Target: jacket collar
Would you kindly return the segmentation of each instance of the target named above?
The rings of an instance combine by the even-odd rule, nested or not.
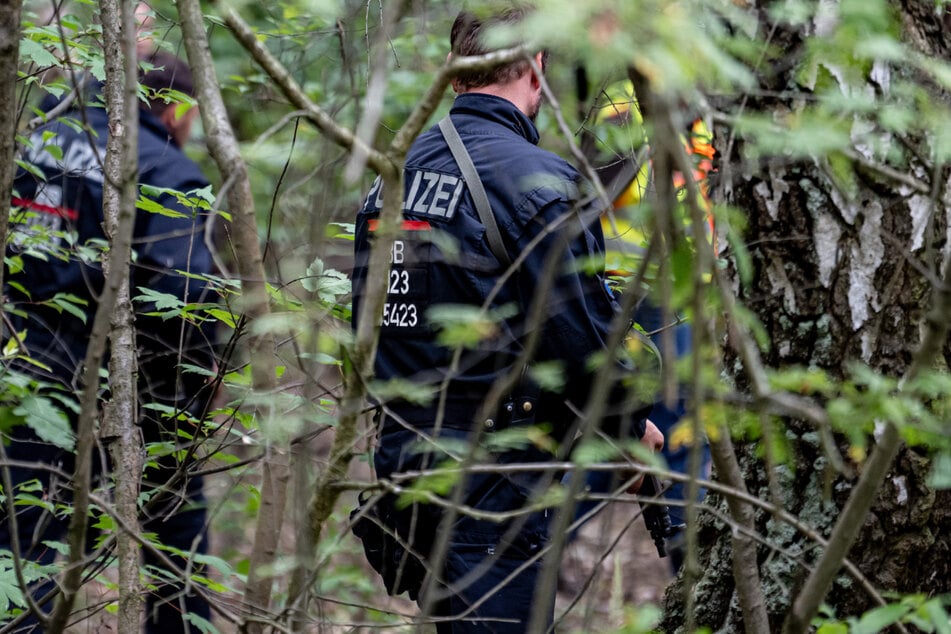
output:
[[[475,115],[499,124],[521,136],[533,144],[537,144],[539,140],[539,133],[533,122],[511,102],[498,96],[475,92],[468,92],[457,96],[451,110],[451,114],[460,114]]]
[[[168,142],[176,147],[180,147],[170,132],[153,113],[141,104],[139,104],[140,124],[140,128],[146,128],[161,139],[167,138]]]

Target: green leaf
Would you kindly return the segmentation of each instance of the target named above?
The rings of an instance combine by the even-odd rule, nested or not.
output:
[[[458,465],[452,459],[436,465],[436,472],[417,479],[412,486],[397,498],[396,507],[402,509],[407,507],[414,502],[425,502],[429,494],[447,496],[461,477],[461,472],[455,469]]]
[[[432,402],[434,397],[434,391],[432,386],[427,385],[423,382],[398,379],[391,379],[387,381],[374,381],[370,383],[369,392],[376,400],[386,401],[396,397],[412,403],[426,405]]]
[[[84,324],[87,323],[87,313],[79,306],[87,306],[89,302],[72,294],[62,293],[57,293],[49,302],[60,310],[71,314],[81,320]]]
[[[354,241],[355,223],[331,222],[326,225],[325,234],[328,238],[338,238],[345,239],[350,241]]]
[[[58,553],[63,556],[69,556],[70,549],[68,545],[62,542],[48,540],[44,540],[42,543],[46,546],[50,548]]]
[[[587,465],[602,462],[608,462],[616,460],[619,456],[619,452],[616,444],[600,440],[590,440],[582,444],[575,449],[570,457],[573,463],[580,465]]]
[[[19,54],[22,61],[28,61],[42,68],[47,67],[55,66],[59,64],[59,60],[41,45],[35,41],[25,38],[20,40],[20,47]]]
[[[14,414],[23,417],[27,425],[43,440],[51,443],[65,450],[72,451],[75,445],[75,437],[68,419],[59,408],[55,407],[50,399],[42,396],[32,395],[27,395],[18,407],[14,409]]]
[[[504,319],[515,315],[518,308],[511,304],[495,308],[487,312],[476,306],[456,304],[442,304],[429,308],[426,312],[426,318],[440,329],[438,340],[440,344],[449,347],[475,347],[481,342],[498,336],[501,330],[499,324]]]
[[[189,210],[210,210],[214,199],[210,185],[200,189],[183,192],[170,188],[160,187],[152,185],[140,185],[141,195],[138,203],[150,206],[149,210],[166,215],[171,215],[176,218],[185,215],[179,210],[173,210],[164,208],[155,201],[166,196],[172,197],[183,207]]]
[[[63,152],[62,148],[58,145],[52,144],[44,146],[43,150],[49,154],[58,161],[63,161]]]
[[[13,273],[17,273],[23,270],[22,258],[9,258],[7,263],[8,265],[8,269]],[[13,280],[5,280],[8,285],[22,294],[29,299],[31,295],[28,290],[21,284]]]
[[[951,453],[946,452],[938,455],[934,460],[932,466],[932,470],[928,479],[928,485],[933,488],[938,489],[951,489]]]
[[[195,563],[213,567],[222,577],[227,578],[235,574],[234,570],[230,564],[222,558],[206,554],[196,553],[193,558]],[[189,553],[181,553],[185,555],[189,555]]]
[[[51,514],[55,513],[56,509],[54,504],[47,499],[35,496],[28,493],[18,492],[15,499],[15,505],[19,507],[35,507],[40,508]]]
[[[134,301],[141,302],[153,302],[156,310],[162,311],[169,310],[178,311],[182,309],[184,303],[180,298],[175,295],[161,292],[145,287],[137,287],[140,294],[134,297]]]
[[[155,201],[145,197],[140,197],[137,201],[136,206],[137,208],[150,213],[153,213],[173,218],[186,218],[187,215],[177,210],[170,209]]]
[[[316,294],[321,301],[329,303],[334,303],[337,297],[349,294],[351,290],[351,284],[348,276],[333,269],[326,269],[322,260],[317,257],[306,270],[306,276],[301,279],[302,286],[307,290]]]
[[[18,168],[28,172],[40,181],[45,181],[46,177],[40,168],[32,164],[19,159],[18,158],[15,162]]]
[[[211,317],[214,318],[223,323],[232,329],[236,328],[237,322],[236,315],[228,310],[220,309],[210,309],[205,312]]]
[[[531,364],[529,368],[529,373],[533,381],[539,385],[542,389],[553,392],[560,392],[564,387],[566,374],[562,363],[558,361],[553,361],[549,362],[536,362]]]
[[[0,612],[5,614],[10,612],[11,604],[20,607],[26,607],[26,601],[20,588],[14,570],[11,566],[4,565],[0,570]]]
[[[19,333],[17,337],[12,337],[3,345],[2,352],[3,358],[8,358],[17,354],[20,350],[20,345],[19,341],[23,338],[23,334]]]
[[[900,620],[909,610],[908,606],[897,604],[891,604],[876,608],[864,614],[852,628],[851,634],[878,634]]]
[[[935,627],[934,631],[938,634],[951,634],[951,618],[939,599],[931,599],[921,606],[918,612],[926,614],[929,620]]]

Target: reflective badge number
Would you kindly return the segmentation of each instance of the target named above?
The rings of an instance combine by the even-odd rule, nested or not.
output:
[[[382,321],[382,327],[411,328],[415,327],[419,324],[418,309],[416,304],[402,303],[391,303],[387,302],[384,306]]]
[[[390,261],[391,267],[387,284],[387,300],[383,308],[381,327],[386,331],[407,334],[414,332],[429,332],[423,320],[423,314],[429,295],[428,275],[430,250],[433,246],[418,232],[431,231],[430,223],[423,221],[405,220],[402,225],[403,237],[395,240],[390,251]],[[372,233],[377,227],[376,221],[371,219],[369,228]]]
[[[388,290],[388,294],[409,294],[410,288],[409,282],[410,278],[409,272],[405,270],[391,270]]]

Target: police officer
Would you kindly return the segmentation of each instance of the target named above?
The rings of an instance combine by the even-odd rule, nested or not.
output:
[[[15,364],[14,370],[41,382],[44,395],[77,395],[97,299],[104,283],[99,252],[105,243],[103,228],[103,163],[108,134],[108,118],[95,82],[89,81],[69,110],[33,132],[22,159],[32,167],[18,170],[14,186],[10,256],[22,260],[22,271],[7,270],[4,291],[13,309],[6,315],[13,330],[5,333],[5,342],[16,332],[30,361]],[[139,185],[162,189],[141,192],[157,206],[136,210],[133,248],[135,252],[131,284],[133,297],[148,289],[191,304],[211,300],[202,275],[212,272],[212,256],[204,238],[206,216],[174,195],[205,189],[210,184],[181,148],[189,137],[197,108],[180,113],[175,102],[166,103],[169,89],[193,96],[192,76],[186,63],[165,51],[148,54],[140,80],[149,92],[148,102],[139,105]],[[189,365],[208,370],[215,368],[212,326],[153,316],[155,301],[135,301],[141,426],[145,443],[164,443],[181,450],[182,438],[195,436],[197,428],[167,411],[203,415],[211,392],[202,373],[187,370]],[[177,451],[153,451],[153,460],[143,476],[143,493],[150,497],[142,529],[156,533],[159,543],[184,551],[206,552],[204,499],[201,478],[189,474]],[[37,468],[15,467],[10,470],[15,489],[38,481],[43,490],[32,494],[54,503],[69,503],[69,483],[59,475],[72,473],[74,455],[40,439],[27,425],[18,425],[5,435],[7,458],[21,464],[37,463]],[[156,589],[147,596],[147,631],[176,632],[194,631],[183,618],[186,613],[210,619],[209,605],[171,581],[176,575],[170,571],[153,579]],[[17,522],[21,555],[39,563],[50,563],[56,554],[46,543],[63,539],[69,518],[36,505],[18,507]],[[10,523],[4,512],[0,526],[0,548],[11,549]],[[145,565],[164,568],[146,548]],[[56,296],[69,298],[70,310],[49,301]],[[33,591],[37,599],[53,588],[51,582]],[[170,555],[182,569],[186,559]],[[165,412],[147,406],[164,406]]]
[[[402,230],[390,252],[391,267],[375,365],[377,380],[400,379],[431,388],[432,401],[396,399],[380,403],[380,431],[374,462],[378,477],[434,466],[459,455],[437,442],[471,442],[511,425],[544,424],[556,441],[567,440],[577,421],[575,405],[584,408],[593,379],[592,356],[604,351],[616,307],[600,275],[585,272],[602,256],[603,240],[596,216],[579,208],[580,174],[563,159],[536,146],[540,136],[533,122],[542,102],[542,85],[531,64],[523,60],[492,69],[459,74],[452,82],[457,97],[448,117],[473,165],[491,211],[491,219],[480,216],[478,186],[449,142],[445,122],[418,137],[406,158]],[[531,605],[554,598],[534,596],[548,529],[548,512],[527,513],[507,522],[495,522],[421,503],[404,508],[390,504],[382,516],[429,568],[429,578],[421,585],[407,584],[411,596],[438,618],[438,632],[522,632],[526,629]],[[456,484],[463,506],[492,513],[521,510],[550,481],[541,470],[529,473],[500,470],[469,474]],[[477,342],[462,348],[441,344],[431,310],[441,305],[485,307],[505,316]],[[356,218],[353,322],[357,324],[366,286],[367,267],[383,199],[378,178]],[[512,9],[483,20],[465,11],[458,15],[451,30],[451,56],[486,54],[485,33],[499,24],[518,24],[525,11]],[[623,411],[627,395],[619,380],[609,395],[614,414],[600,423],[613,435],[634,434],[655,450],[663,444],[662,434],[638,412]],[[534,334],[539,334],[532,363],[553,363],[564,373],[563,387],[555,393],[539,389],[518,357]],[[554,456],[542,442],[487,454],[498,464],[546,462]],[[481,421],[474,418],[495,384],[508,376],[523,376],[495,411]],[[429,550],[446,530],[451,532],[445,554]],[[555,276],[549,292],[536,292],[548,275]],[[618,362],[616,377],[630,376],[632,368]],[[547,54],[537,53],[534,63],[544,69]],[[543,317],[537,324],[528,316],[538,307]]]

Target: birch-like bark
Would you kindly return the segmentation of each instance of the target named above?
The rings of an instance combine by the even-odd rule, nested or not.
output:
[[[784,634],[795,634],[808,631],[811,622],[832,586],[837,573],[856,539],[873,505],[889,471],[901,447],[902,438],[894,423],[888,422],[834,527],[825,550],[794,601],[783,627]],[[932,307],[925,319],[923,336],[912,363],[902,380],[902,385],[932,367],[946,342],[951,325],[947,317],[951,314],[951,258],[946,256],[940,280],[934,285]],[[937,179],[933,201],[939,200],[940,185]]]
[[[227,205],[232,217],[231,231],[242,288],[244,313],[250,324],[270,313],[265,274],[257,227],[254,203],[247,171],[221,95],[206,34],[199,0],[177,0],[187,56],[192,70],[209,151],[225,181],[222,189],[227,192]],[[272,572],[285,512],[289,474],[289,449],[283,444],[266,440],[265,458],[262,462],[261,502],[250,559],[250,570],[246,585],[244,601],[249,614],[258,615],[269,610],[273,580]],[[273,337],[266,334],[257,334],[252,326],[248,330],[252,372],[252,388],[257,396],[257,417],[266,439],[273,414],[261,398],[275,392],[277,385]],[[245,623],[246,631],[257,632],[263,629],[260,621],[253,618]]]
[[[107,236],[111,238],[112,251],[127,255],[122,259],[109,259],[105,275],[117,277],[119,282],[110,335],[109,383],[111,399],[104,407],[100,436],[109,449],[112,460],[116,513],[126,526],[138,533],[138,502],[143,464],[142,441],[137,424],[137,373],[134,316],[130,294],[130,253],[136,211],[138,158],[138,120],[136,33],[134,14],[135,0],[100,0],[106,72],[105,98],[109,115],[109,135],[104,166],[103,214]],[[118,628],[121,633],[138,631],[142,606],[139,566],[141,548],[135,535],[124,529],[117,534],[117,548],[119,583]]]

